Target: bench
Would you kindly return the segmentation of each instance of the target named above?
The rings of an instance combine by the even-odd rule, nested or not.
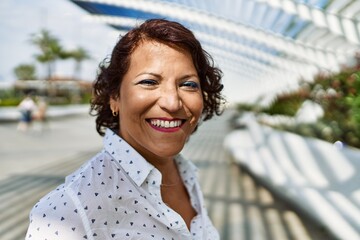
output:
[[[253,114],[246,114],[241,117],[241,121],[246,128],[235,130],[224,139],[224,147],[229,150],[236,162],[250,171],[252,175],[264,183],[273,191],[295,205],[302,211],[316,220],[340,239],[351,240],[360,239],[360,150],[348,147],[341,147],[321,140],[304,137],[292,133],[280,131],[259,124]]]

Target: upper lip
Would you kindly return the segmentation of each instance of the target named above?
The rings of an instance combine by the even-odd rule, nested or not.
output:
[[[160,117],[158,118],[149,118],[146,120],[156,120],[171,121],[177,121],[179,120],[184,121],[187,119],[185,118],[172,118]]]

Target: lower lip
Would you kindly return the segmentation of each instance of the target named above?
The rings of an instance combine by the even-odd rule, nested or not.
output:
[[[153,125],[149,123],[148,123],[152,128],[158,131],[163,132],[170,133],[179,131],[181,129],[181,125],[180,127],[166,128],[161,128]]]

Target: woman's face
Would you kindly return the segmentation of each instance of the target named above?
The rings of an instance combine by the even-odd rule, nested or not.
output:
[[[122,81],[120,91],[120,98],[110,100],[112,110],[119,110],[120,131],[120,135],[141,154],[150,162],[162,160],[166,160],[173,157],[181,151],[188,138],[195,128],[203,110],[203,100],[199,77],[193,63],[191,55],[186,51],[180,49],[172,48],[162,43],[151,41],[145,41],[138,46],[132,54],[129,69]]]

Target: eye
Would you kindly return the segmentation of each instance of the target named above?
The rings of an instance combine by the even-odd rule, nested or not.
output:
[[[149,79],[145,79],[140,81],[137,83],[139,85],[152,86],[157,84],[157,81],[155,80]]]
[[[181,82],[181,86],[188,87],[186,88],[195,89],[193,90],[199,89],[199,84],[197,82],[193,81],[186,81],[182,83]]]

